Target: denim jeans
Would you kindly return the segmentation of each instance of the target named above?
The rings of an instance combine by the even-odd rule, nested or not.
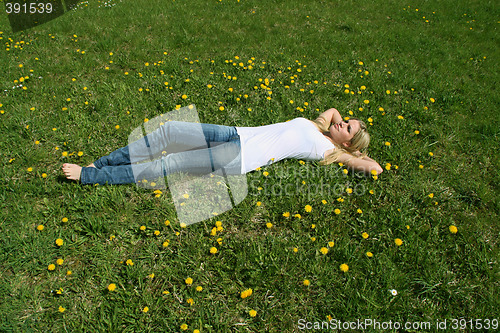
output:
[[[199,175],[207,175],[213,172],[220,171],[228,175],[241,175],[241,150],[240,139],[235,127],[219,125],[169,121],[154,131],[122,148],[118,149],[94,162],[95,168],[83,166],[80,179],[82,184],[120,184],[135,183],[145,179],[149,180],[159,177],[164,177],[177,172]]]

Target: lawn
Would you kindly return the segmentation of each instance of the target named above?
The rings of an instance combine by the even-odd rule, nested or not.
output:
[[[498,257],[500,201],[498,57],[500,6],[493,1],[384,1],[226,0],[106,1],[87,0],[53,21],[14,34],[6,14],[0,15],[0,209],[0,332],[299,332],[312,327],[324,332],[371,320],[373,325],[351,327],[368,331],[438,331],[438,324],[450,331],[469,331],[482,328],[498,329],[500,276]],[[303,117],[311,119],[333,106],[344,116],[365,120],[371,136],[369,153],[385,170],[379,177],[357,175],[341,165],[322,166],[310,161],[286,160],[247,174],[248,196],[233,209],[196,224],[181,226],[168,188],[159,192],[131,185],[85,186],[65,179],[60,168],[66,162],[86,165],[126,144],[130,133],[151,119],[194,103],[201,122],[237,126],[258,126]]]

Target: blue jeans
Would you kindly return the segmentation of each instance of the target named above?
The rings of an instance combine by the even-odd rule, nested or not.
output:
[[[235,127],[219,125],[171,121],[161,126],[156,130],[140,139],[101,158],[94,162],[95,168],[83,166],[80,179],[81,184],[120,184],[135,183],[144,179],[150,180],[159,177],[164,177],[177,172],[199,175],[207,175],[215,171],[221,171],[228,175],[241,175],[241,148],[240,139]]]

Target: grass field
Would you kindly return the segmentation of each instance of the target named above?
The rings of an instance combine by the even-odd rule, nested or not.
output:
[[[437,331],[436,321],[447,321],[447,331],[468,331],[499,322],[499,131],[498,55],[500,6],[494,1],[396,1],[202,0],[88,1],[54,21],[13,34],[6,15],[0,15],[0,200],[0,332],[178,332],[296,332],[318,323],[369,319],[405,323],[429,322],[431,326],[415,326],[385,331]],[[377,179],[350,174],[343,166],[288,160],[248,174],[249,194],[235,209],[181,229],[168,190],[160,194],[132,185],[110,186],[84,186],[65,180],[60,169],[64,162],[86,165],[127,143],[128,134],[147,119],[195,103],[202,122],[238,126],[257,126],[301,117],[312,118],[334,106],[346,117],[357,117],[367,122],[372,139],[369,153],[385,170]],[[365,331],[383,331],[371,325]]]

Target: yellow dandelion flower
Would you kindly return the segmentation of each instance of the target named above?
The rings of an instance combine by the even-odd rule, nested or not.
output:
[[[269,222],[267,224],[266,222],[266,227],[270,229],[271,228],[273,227],[273,224]]]
[[[249,315],[252,317],[255,317],[257,315],[257,311],[252,309],[252,310],[249,311]]]
[[[252,295],[253,291],[250,287],[249,289],[245,290],[244,291],[240,293],[240,297],[243,299],[248,297]]]
[[[196,289],[196,291],[201,292],[203,289],[203,287],[201,286],[197,286]]]
[[[58,311],[61,313],[65,312],[66,309],[64,307],[60,306],[59,305]]]
[[[57,246],[62,246],[64,242],[62,239],[58,238],[55,242]]]
[[[320,250],[321,253],[325,255],[327,254],[329,250],[327,249],[329,248],[324,247],[323,246]]]
[[[146,230],[146,226],[142,225],[142,227],[141,225],[139,229],[142,231],[145,231]]]
[[[365,240],[366,239],[369,237],[369,234],[365,232],[363,234],[362,232],[362,236]]]
[[[134,264],[132,260],[130,259],[129,258],[126,262],[126,265],[129,266],[133,266]]]
[[[159,230],[155,230],[154,233],[155,236],[159,236],[160,235],[160,231]]]
[[[116,284],[112,283],[108,285],[107,289],[112,292],[113,291],[116,289]]]
[[[184,325],[183,323],[180,327],[180,329],[185,331],[186,330],[188,329],[188,325],[184,323]]]
[[[452,224],[449,228],[449,231],[454,234],[456,234],[458,231],[457,227],[453,225]]]
[[[305,211],[307,212],[311,212],[312,211],[312,207],[310,205],[306,205],[305,207]]]
[[[56,270],[55,269],[56,266],[53,264],[49,264],[47,269],[50,271]]]
[[[430,98],[431,103],[434,103],[435,101],[435,99],[434,98]]]
[[[149,309],[147,306],[143,308],[142,311],[143,313],[147,313],[149,310]]]
[[[28,173],[29,172],[32,172],[34,170],[32,169],[34,168],[31,167],[27,168]]]
[[[343,272],[347,272],[349,269],[348,265],[346,264],[341,264],[340,266],[340,270]]]
[[[340,209],[336,209],[335,208],[334,213],[338,215],[339,214],[341,213]]]
[[[329,243],[328,241],[328,246],[331,247],[333,247],[335,243],[333,242],[335,241],[330,241]]]
[[[297,253],[298,252],[298,248],[294,247],[293,250],[294,253]]]
[[[401,239],[397,238],[396,237],[395,241],[394,241],[397,246],[401,246],[403,243],[403,241]]]
[[[183,99],[187,99],[187,95],[184,94],[180,97]]]
[[[60,258],[56,260],[56,263],[59,265],[63,265],[64,260]]]
[[[373,253],[371,252],[366,252],[366,256],[370,258],[373,257]]]
[[[64,223],[68,222],[68,218],[67,217],[63,217],[61,221]]]
[[[306,278],[303,282],[303,285],[308,286],[310,285],[310,281],[307,279]]]
[[[386,146],[390,146],[392,144],[390,142],[386,141],[385,144]]]
[[[290,217],[290,212],[284,212],[282,215],[287,218]]]
[[[265,171],[264,170],[263,174],[266,178],[269,174],[269,172]]]
[[[212,254],[216,254],[218,251],[219,250],[215,247],[211,247],[210,249],[210,253]]]
[[[185,283],[188,285],[192,285],[193,281],[193,279],[189,277],[185,279]]]
[[[44,228],[44,226],[42,225],[38,225],[37,228],[37,230],[42,231]]]
[[[194,304],[194,300],[192,298],[188,298],[186,302],[191,306]]]

